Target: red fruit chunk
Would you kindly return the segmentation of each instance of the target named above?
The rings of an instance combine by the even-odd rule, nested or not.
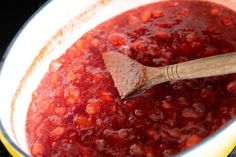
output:
[[[236,108],[232,108],[230,112],[230,113],[233,118],[236,114]]]
[[[69,71],[68,73],[67,71],[66,77],[68,81],[73,81],[77,79],[77,75],[71,71]]]
[[[216,95],[214,91],[210,89],[206,88],[208,89],[202,89],[201,93],[202,97],[202,99],[203,97],[205,101],[206,99],[206,102],[211,104],[215,103],[216,99]]]
[[[89,46],[85,44],[81,41],[77,41],[75,44],[75,45],[78,49],[82,50],[82,51],[87,49],[88,47]]]
[[[226,107],[222,107],[219,109],[221,114],[227,114],[228,112],[228,108]]]
[[[53,61],[50,65],[50,68],[48,69],[52,72],[56,72],[55,71],[59,70],[59,69],[62,65],[63,64],[58,61],[57,60]]]
[[[141,146],[137,144],[134,144],[130,146],[129,151],[130,155],[139,156],[143,155],[144,153],[144,151],[142,147]]]
[[[80,152],[80,156],[87,157],[92,157],[93,155],[93,150],[89,147],[80,146],[79,150]]]
[[[61,84],[62,80],[61,76],[56,73],[52,73],[50,76],[50,80],[51,86],[56,87],[60,84]]]
[[[181,113],[184,118],[198,118],[198,115],[193,109],[189,108],[185,108]]]
[[[144,149],[146,157],[155,157],[155,156],[154,153],[155,155],[154,151],[152,147],[145,147]]]
[[[150,116],[148,116],[152,121],[156,122],[160,120],[164,119],[164,116],[162,112],[157,112],[159,113],[152,113],[148,115]]]
[[[99,45],[99,40],[97,39],[93,39],[91,42],[91,43],[94,47],[98,47]]]
[[[197,135],[193,135],[189,137],[186,142],[186,148],[188,148],[198,143],[202,140],[202,137],[201,137]]]
[[[42,144],[38,143],[34,143],[31,149],[31,152],[33,156],[38,156],[43,155],[44,151],[44,148]]]
[[[223,17],[221,20],[222,25],[227,26],[231,26],[233,23],[231,19],[226,17]]]
[[[85,70],[83,66],[82,65],[76,66],[78,65],[74,66],[73,66],[71,71],[76,74],[77,73],[81,74],[85,72]]]
[[[65,129],[66,128],[61,127],[57,127],[51,131],[50,134],[53,138],[57,139],[58,138],[64,133]]]
[[[195,32],[191,32],[187,34],[186,37],[186,41],[191,42],[195,41],[197,38],[197,36]]]
[[[127,19],[128,19],[128,23],[133,27],[139,26],[142,22],[141,19],[136,16],[132,15],[129,15]]]
[[[180,10],[179,14],[184,16],[188,16],[190,11],[188,8],[184,8]]]
[[[120,46],[125,44],[126,40],[124,35],[118,33],[114,33],[110,35],[109,35],[108,39],[109,43],[110,43],[114,46]]]
[[[78,116],[75,120],[75,123],[77,126],[86,127],[84,128],[89,127],[92,125],[92,121],[87,117],[83,116]]]
[[[141,18],[143,22],[147,22],[152,16],[152,11],[150,10],[146,10],[141,14]]]
[[[172,24],[165,22],[160,22],[156,23],[157,26],[161,28],[171,28],[172,26]]]
[[[173,2],[171,0],[169,5],[172,7],[176,7],[180,4],[177,2]]]
[[[58,107],[55,109],[55,113],[57,113],[59,115],[63,116],[66,112],[66,108],[64,107]]]
[[[207,48],[203,55],[206,56],[206,57],[215,55],[217,50],[214,48]]]
[[[111,93],[106,91],[102,91],[101,94],[101,99],[106,103],[112,102],[113,98],[112,99],[112,94]]]
[[[153,16],[157,18],[161,17],[165,16],[164,15],[163,11],[157,10],[153,10],[152,13]]]
[[[88,100],[86,108],[86,112],[89,114],[95,114],[99,112],[100,110],[100,101],[97,99],[92,99]]]
[[[236,81],[234,81],[230,82],[227,86],[227,88],[228,92],[233,93],[235,93],[236,91]]]
[[[147,30],[146,29],[142,27],[138,27],[138,28],[133,30],[133,31],[129,33],[129,35],[135,38],[139,37],[140,36],[144,35]]]
[[[172,106],[169,102],[165,101],[162,102],[162,107],[165,109],[171,109],[172,107]]]
[[[101,74],[96,74],[94,77],[94,81],[97,82],[101,81],[104,76]]]
[[[173,128],[175,129],[165,129],[165,133],[166,131],[170,136],[178,138],[181,134],[180,130],[177,128]]]
[[[144,114],[142,110],[136,109],[134,113],[136,116],[142,116]]]
[[[164,157],[168,157],[173,156],[173,152],[172,149],[165,149],[163,152]]]
[[[169,39],[171,37],[170,34],[169,34],[166,32],[161,32],[159,31],[155,33],[155,36],[157,40],[160,39],[158,40],[162,40]]]
[[[97,139],[95,142],[96,147],[99,151],[103,151],[104,150],[106,145],[105,140],[101,139]]]
[[[220,10],[217,8],[213,8],[210,10],[210,14],[214,16],[218,16],[220,14]]]
[[[195,103],[192,105],[195,111],[199,116],[204,117],[206,112],[206,109],[204,104],[200,103]]]
[[[148,134],[149,138],[156,141],[157,140],[160,138],[160,134],[154,129],[148,129],[147,132],[147,136]]]
[[[106,129],[103,131],[103,134],[107,137],[111,137],[118,140],[122,140],[126,138],[130,135],[131,130],[129,129],[122,129],[115,131],[116,130]]]
[[[192,48],[198,48],[202,46],[202,44],[200,43],[201,42],[195,41],[191,43]]]
[[[67,88],[69,89],[65,90],[64,95],[67,100],[67,103],[70,104],[76,104],[74,103],[78,102],[79,95],[79,91],[77,89],[71,88]]]
[[[185,106],[189,104],[188,101],[185,97],[182,97],[178,98],[178,103],[181,105]]]
[[[137,52],[141,53],[142,54],[149,53],[147,52],[148,50],[147,42],[146,44],[145,41],[140,40],[137,40],[133,43],[132,44],[132,49],[136,51]]]

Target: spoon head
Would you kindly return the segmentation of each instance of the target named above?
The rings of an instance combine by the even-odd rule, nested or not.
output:
[[[110,73],[121,98],[123,99],[130,95],[130,94],[144,85],[146,80],[146,71],[145,66],[144,66],[132,59],[118,52],[107,52],[102,55],[105,65],[107,69]]]

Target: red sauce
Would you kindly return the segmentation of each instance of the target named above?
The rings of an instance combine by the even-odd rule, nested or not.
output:
[[[205,2],[174,1],[155,3],[131,10],[113,18],[103,23],[87,33],[68,49],[65,54],[51,63],[49,70],[33,95],[27,118],[26,130],[29,149],[34,157],[70,157],[74,156],[89,157],[164,157],[176,154],[194,145],[221,127],[236,115],[236,74],[199,79],[163,83],[152,88],[139,97],[130,100],[122,101],[119,97],[110,75],[105,68],[100,54],[107,51],[118,51],[127,55],[145,65],[154,66],[160,66],[177,63],[198,58],[236,51],[236,13],[224,7]]]

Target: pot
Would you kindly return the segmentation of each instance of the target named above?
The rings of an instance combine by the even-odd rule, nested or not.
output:
[[[87,1],[79,0],[73,0],[65,1],[50,1],[40,9],[33,15],[19,32],[13,40],[4,56],[5,60],[1,70],[0,85],[0,137],[7,149],[14,157],[23,156],[31,156],[27,147],[25,129],[27,111],[31,100],[32,93],[36,88],[42,78],[47,71],[49,64],[52,60],[57,58],[61,55],[79,38],[86,32],[90,30],[102,22],[116,15],[128,10],[144,4],[160,1],[161,0],[91,0]],[[220,157],[227,156],[231,150],[236,146],[236,116],[225,126],[195,146],[176,156],[185,157]],[[204,0],[214,2],[230,8],[236,11],[236,0]]]

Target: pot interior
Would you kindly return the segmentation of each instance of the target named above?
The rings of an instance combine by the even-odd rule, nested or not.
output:
[[[79,0],[71,0],[70,3],[63,1],[51,1],[39,12],[35,14],[21,31],[19,35],[15,39],[13,43],[9,48],[7,57],[1,72],[0,85],[0,94],[2,98],[0,102],[1,107],[0,114],[2,125],[10,139],[12,141],[25,152],[29,153],[26,141],[25,128],[27,111],[32,97],[32,93],[37,87],[39,83],[48,69],[50,62],[60,56],[78,39],[86,32],[90,30],[96,26],[112,17],[130,9],[153,2],[158,2],[159,0],[94,0],[77,2]],[[236,119],[234,119],[226,129],[222,131],[212,138],[211,143],[206,140],[203,142],[202,146],[196,147],[198,153],[203,151],[203,148],[213,144],[213,142],[219,144],[219,142],[223,137],[226,143],[231,139],[232,141],[233,132],[232,130],[236,130]],[[233,0],[204,0],[207,1],[212,1],[230,8],[236,11],[236,2]],[[184,156],[193,155],[193,149],[182,155]],[[234,138],[236,142],[236,138],[234,134]],[[231,146],[233,142],[229,142]],[[214,147],[218,147],[215,144]],[[214,137],[219,137],[218,139]]]

